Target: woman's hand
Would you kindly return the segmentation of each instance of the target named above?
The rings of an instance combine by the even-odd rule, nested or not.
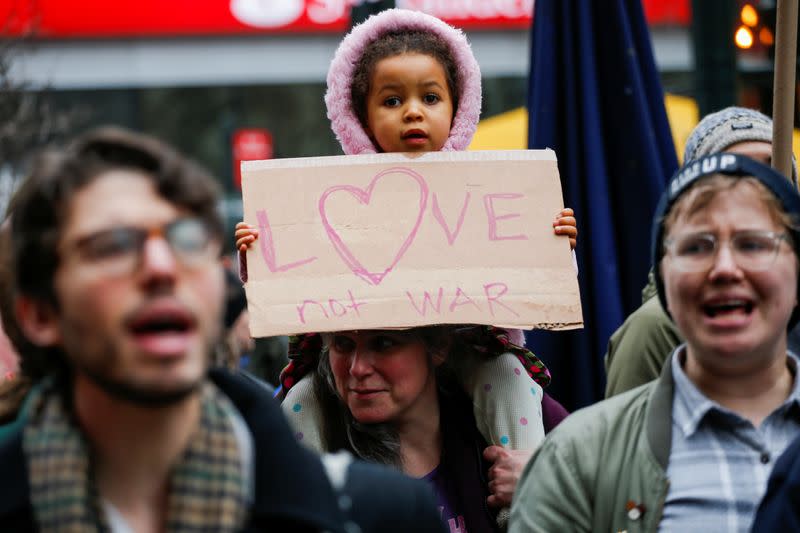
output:
[[[246,252],[249,247],[258,237],[258,229],[244,222],[240,222],[236,224],[235,229],[236,249],[242,252]]]
[[[533,451],[525,450],[511,450],[495,445],[486,448],[483,453],[484,459],[493,463],[488,472],[489,481],[488,485],[490,496],[486,499],[489,506],[497,508],[510,507],[515,489],[523,469],[532,455]]]
[[[556,235],[568,235],[571,249],[575,251],[578,232],[576,219],[574,216],[574,211],[570,208],[564,208],[556,217],[555,221],[553,223],[554,231]]]

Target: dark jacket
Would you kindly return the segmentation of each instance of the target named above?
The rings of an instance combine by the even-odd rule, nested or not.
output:
[[[215,370],[210,374],[213,381],[238,409],[252,434],[255,453],[255,498],[246,532],[267,531],[290,531],[299,533],[325,531],[345,533],[354,529],[347,522],[356,523],[362,532],[394,532],[419,531],[440,533],[444,531],[430,489],[424,483],[378,466],[356,462],[351,466],[343,492],[353,504],[345,511],[339,507],[341,494],[334,490],[318,457],[297,443],[277,404],[263,387],[249,379],[221,370]],[[0,526],[3,531],[26,532],[36,530],[29,498],[28,477],[22,447],[22,431],[19,427],[0,443]]]
[[[752,530],[754,533],[769,532],[781,532],[800,531],[800,438],[796,438],[781,456],[777,462],[770,477],[766,494],[757,511]]]
[[[444,477],[458,501],[458,506],[462,510],[469,533],[490,533],[498,531],[496,520],[496,513],[489,508],[486,502],[489,495],[488,486],[488,469],[490,465],[483,459],[483,450],[487,447],[487,443],[478,430],[474,417],[471,400],[457,387],[447,387],[448,393],[440,391],[440,421],[443,439],[443,446],[441,466]]]

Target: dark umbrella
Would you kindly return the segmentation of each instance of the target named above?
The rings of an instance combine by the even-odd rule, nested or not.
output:
[[[649,267],[650,225],[655,206],[666,181],[678,165],[663,102],[663,94],[652,53],[650,38],[640,0],[536,0],[532,33],[531,68],[529,88],[529,148],[552,148],[556,151],[566,206],[574,208],[578,219],[579,235],[577,252],[585,329],[575,332],[533,332],[528,335],[528,346],[546,361],[555,376],[550,392],[570,408],[588,405],[603,397],[605,378],[603,358],[609,336],[641,302],[641,294]]]

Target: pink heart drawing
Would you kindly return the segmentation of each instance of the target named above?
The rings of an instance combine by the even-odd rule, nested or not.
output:
[[[429,190],[427,184],[422,176],[410,169],[401,167],[395,167],[384,170],[376,175],[365,189],[350,185],[337,185],[326,190],[319,199],[319,210],[324,228],[336,251],[348,267],[355,275],[376,286],[380,284],[387,274],[391,272],[413,241],[421,224],[427,202]],[[383,271],[370,272],[355,256],[330,223],[326,214],[325,203],[329,196],[339,191],[344,191],[355,197],[362,206],[370,203],[374,187],[379,180],[390,174],[404,174],[417,182],[420,192],[417,218],[411,230],[398,250],[390,264]]]

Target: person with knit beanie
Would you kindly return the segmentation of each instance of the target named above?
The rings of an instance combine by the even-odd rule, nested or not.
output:
[[[651,272],[647,286],[643,290],[643,304],[629,316],[610,338],[605,359],[607,374],[606,398],[610,397],[641,385],[657,378],[667,357],[683,340],[677,328],[664,311],[656,296],[655,281]],[[702,118],[687,140],[683,158],[684,163],[721,151],[746,155],[766,164],[770,164],[772,149],[772,119],[757,111],[741,107],[729,107]],[[800,330],[790,333],[790,348],[795,351],[800,347]],[[797,181],[796,165],[793,161],[792,183],[796,185]]]
[[[397,464],[407,474],[428,479],[435,488],[445,522],[472,533],[496,529],[495,518],[485,507],[508,507],[522,465],[544,438],[543,402],[547,401],[541,390],[550,380],[546,367],[525,347],[522,331],[472,325],[423,327],[390,334],[377,331],[340,332],[298,336],[290,341],[290,363],[281,377],[284,409],[302,442],[322,452],[342,447],[365,459]],[[343,39],[330,65],[325,100],[331,125],[346,155],[391,152],[465,151],[476,129],[481,107],[480,71],[464,33],[436,18],[418,11],[391,9],[373,16],[355,28]],[[363,406],[380,403],[366,392],[351,394],[342,385],[343,380],[358,381],[355,371],[343,372],[338,362],[356,349],[378,351],[377,342],[399,347],[418,346],[428,351],[430,369],[436,371],[433,400],[440,405],[430,413],[442,421],[422,436],[429,419],[412,426],[397,423],[399,417],[376,414]],[[571,208],[557,214],[553,231],[569,238],[573,250],[577,229]],[[243,223],[236,226],[237,249],[246,250],[257,238],[257,229]],[[385,357],[369,368],[383,377],[388,389],[392,374]],[[466,391],[466,402],[456,399]],[[420,440],[433,444],[418,447]],[[470,412],[460,410],[465,402]]]

